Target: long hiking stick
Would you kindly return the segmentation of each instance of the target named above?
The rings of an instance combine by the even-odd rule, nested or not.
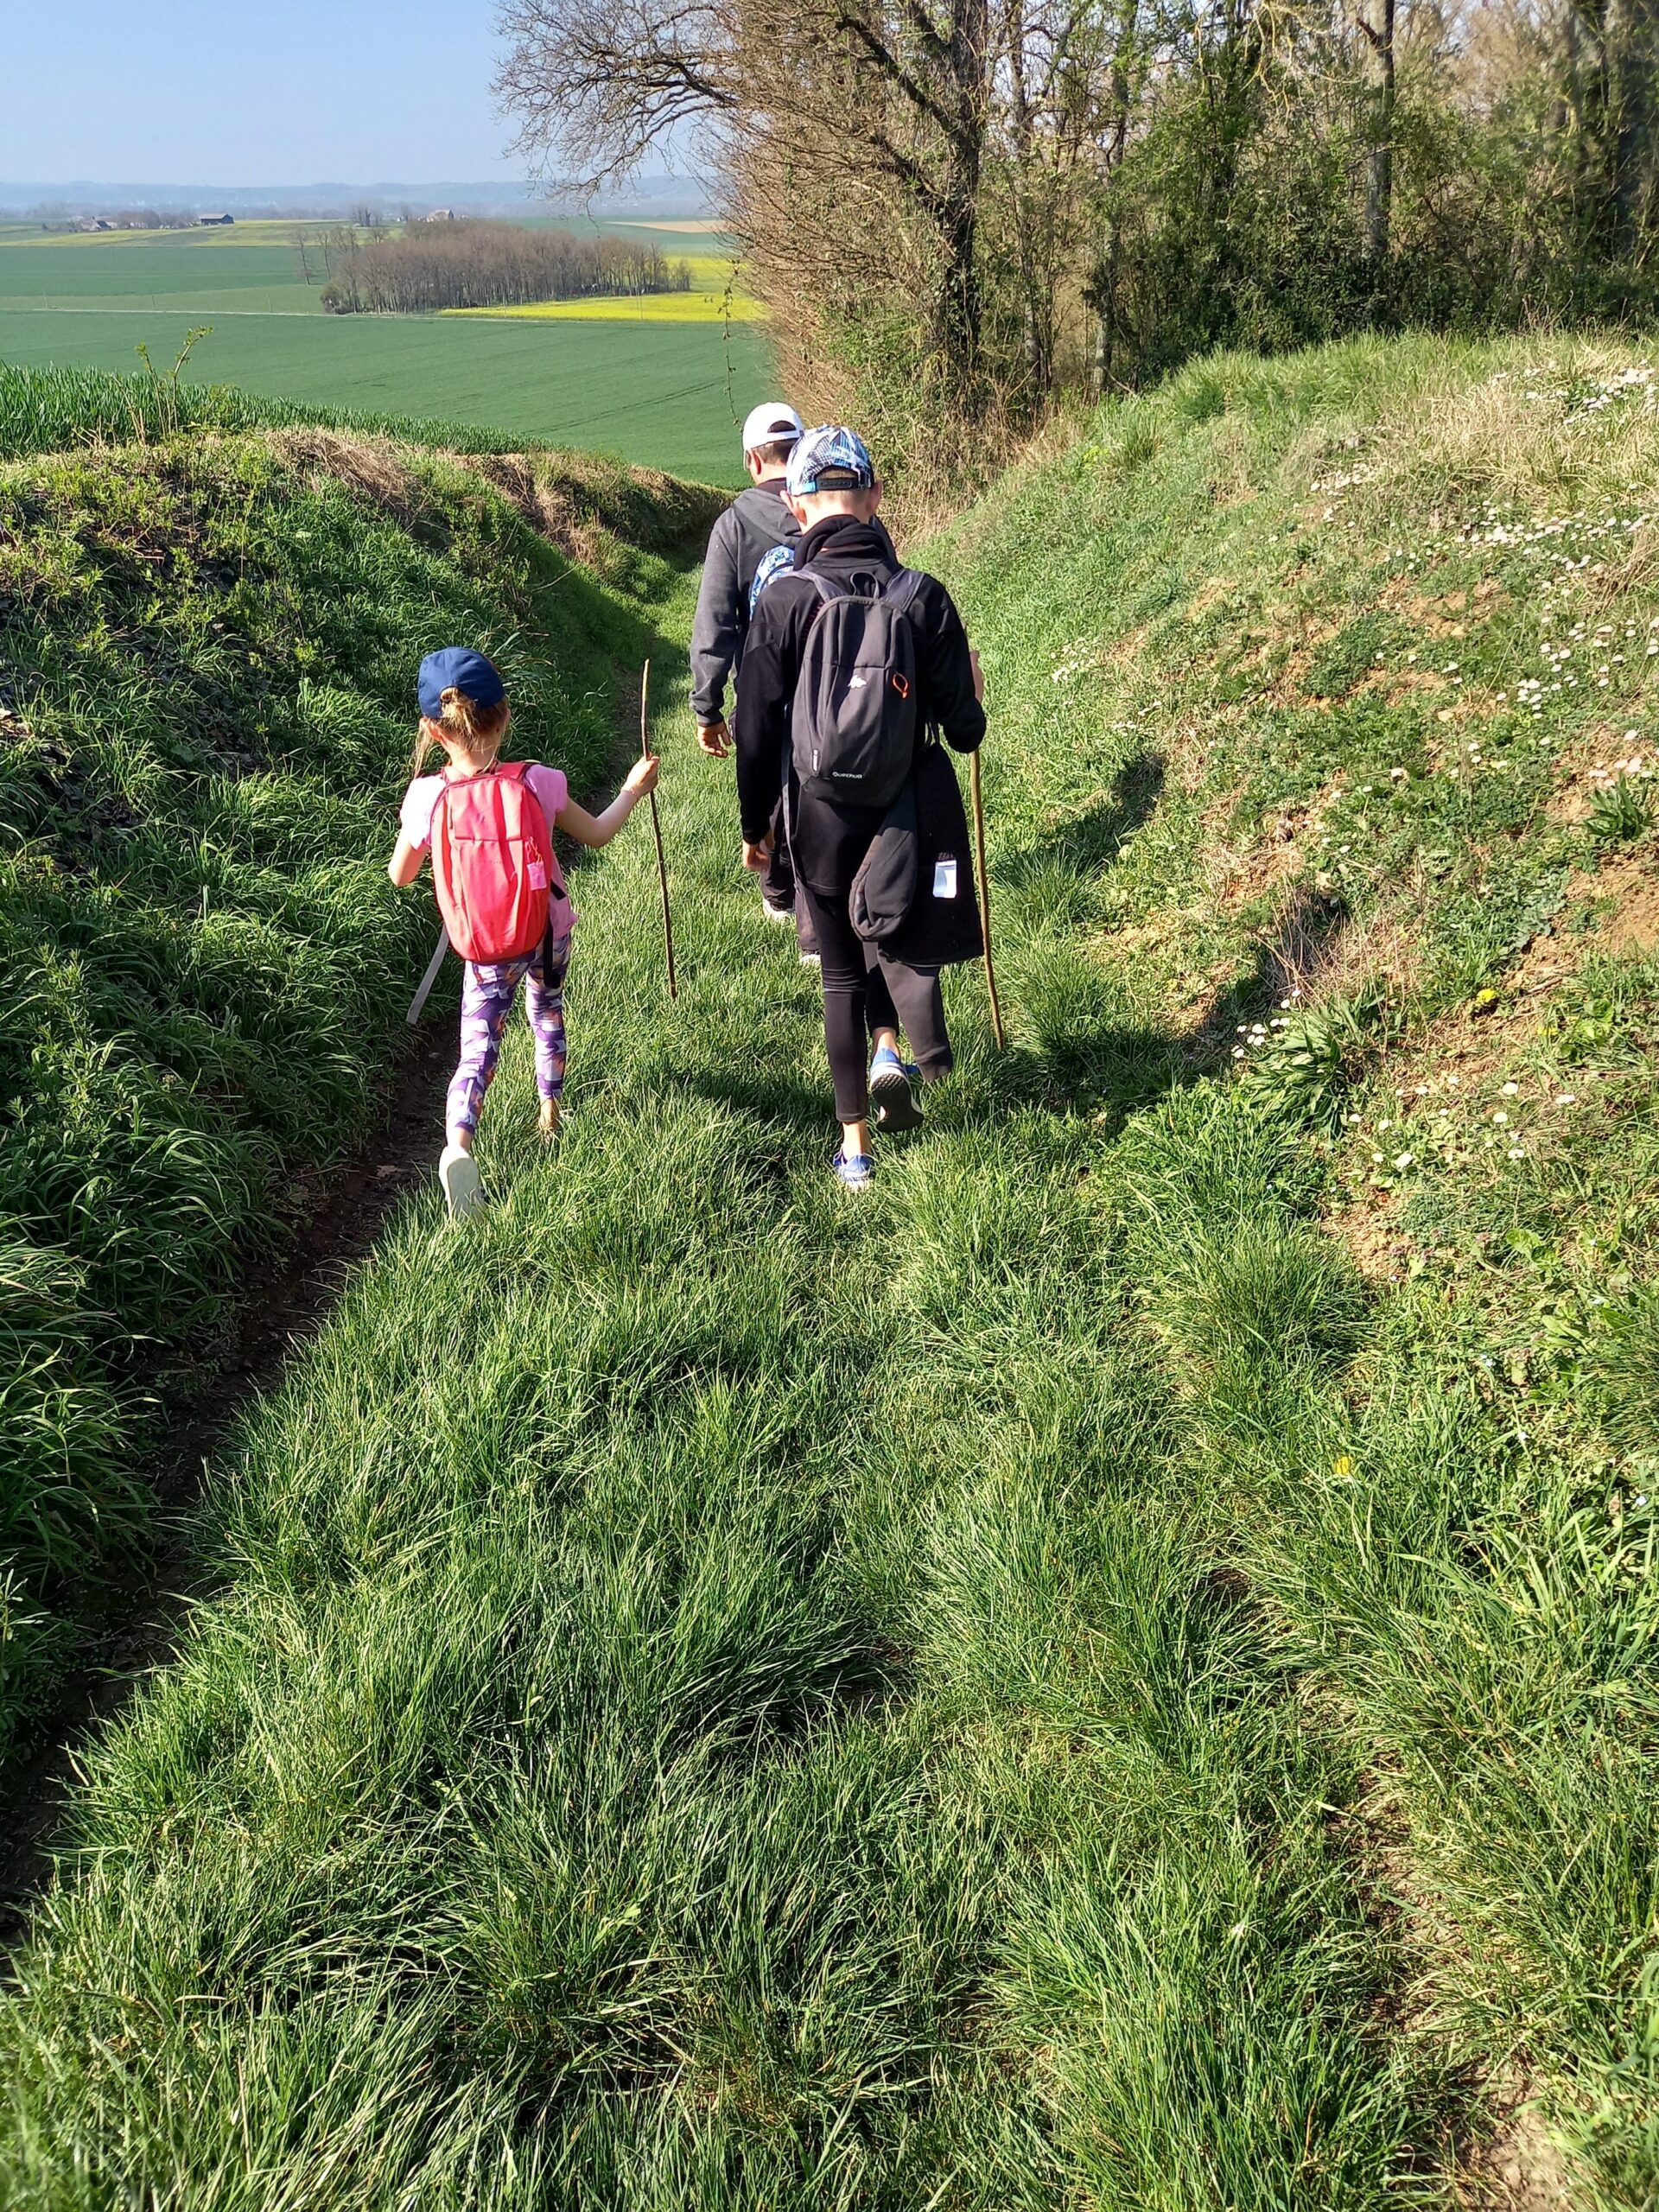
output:
[[[662,899],[667,979],[671,999],[677,998],[677,989],[668,882],[659,815],[654,788],[649,795]],[[648,731],[648,690],[651,663],[647,658],[642,671],[640,702],[641,758],[649,758]]]
[[[449,947],[447,931],[442,928],[436,947],[409,1009],[406,1023],[412,1027],[417,1026],[426,1002],[435,984]]]
[[[988,989],[993,1035],[998,1050],[1005,1049],[1006,1041],[993,963],[989,894],[980,753],[976,748],[970,757],[970,785],[977,854],[980,912],[982,926],[983,964]]]

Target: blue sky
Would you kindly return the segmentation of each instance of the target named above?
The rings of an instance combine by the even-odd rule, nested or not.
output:
[[[502,156],[510,128],[493,113],[489,88],[498,54],[493,0],[0,0],[0,44],[7,111],[0,147],[0,174],[9,180],[257,184],[504,180],[523,172]]]

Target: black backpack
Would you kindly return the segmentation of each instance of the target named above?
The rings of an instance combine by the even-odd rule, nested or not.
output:
[[[897,798],[911,773],[918,734],[915,641],[908,611],[924,579],[919,572],[900,569],[873,594],[860,594],[810,568],[800,572],[815,586],[823,603],[806,637],[790,715],[795,773],[803,790],[846,803],[885,809]]]

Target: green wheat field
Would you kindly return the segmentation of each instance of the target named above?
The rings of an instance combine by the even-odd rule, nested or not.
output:
[[[323,273],[317,225],[251,220],[226,232],[136,232],[59,237],[16,225],[0,226],[0,363],[130,371],[141,341],[160,369],[168,369],[193,327],[211,324],[186,373],[271,397],[360,412],[439,419],[516,437],[609,452],[704,481],[741,481],[736,425],[766,393],[772,358],[750,302],[740,293],[730,321],[721,310],[729,268],[704,238],[628,226],[620,232],[694,262],[696,284],[671,316],[616,318],[613,302],[564,302],[592,312],[548,317],[326,315],[317,302]],[[302,281],[299,240],[304,238],[312,283]]]

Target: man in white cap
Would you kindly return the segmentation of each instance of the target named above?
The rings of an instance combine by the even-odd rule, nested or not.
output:
[[[779,401],[752,409],[742,427],[743,461],[753,482],[716,520],[708,547],[693,632],[691,702],[703,751],[724,758],[731,746],[723,709],[727,678],[737,675],[749,617],[749,603],[755,572],[765,555],[775,546],[799,538],[799,525],[784,497],[786,465],[804,428],[795,409]]]
[[[701,747],[712,757],[724,758],[732,747],[724,710],[727,677],[737,678],[750,616],[751,596],[756,571],[768,551],[798,540],[801,526],[784,498],[786,465],[804,430],[800,416],[790,404],[776,401],[752,409],[742,426],[743,460],[752,481],[717,520],[710,537],[701,584],[691,643],[691,704]],[[762,887],[766,911],[770,918],[785,923],[795,908],[795,888],[784,839],[774,838],[774,858]]]

